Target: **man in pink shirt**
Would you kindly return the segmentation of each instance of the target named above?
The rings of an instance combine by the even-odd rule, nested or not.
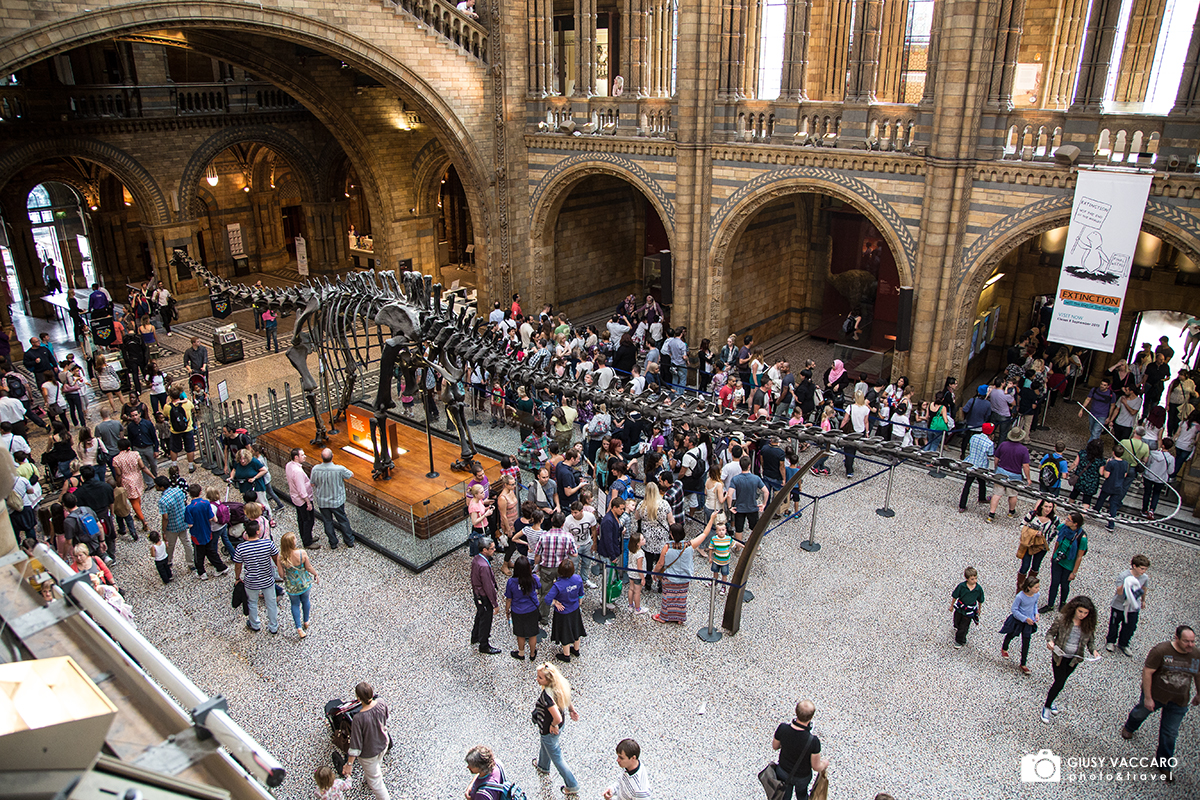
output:
[[[303,467],[306,457],[302,448],[293,448],[291,452],[291,459],[285,468],[290,498],[297,511],[299,532],[305,549],[316,550],[321,548],[321,544],[314,541],[312,533],[315,521],[313,488],[310,480]]]

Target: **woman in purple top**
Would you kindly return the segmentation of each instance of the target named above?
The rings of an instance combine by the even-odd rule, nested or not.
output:
[[[513,577],[508,578],[504,594],[506,607],[505,616],[512,621],[513,631],[518,643],[517,649],[509,652],[511,656],[519,660],[523,660],[527,642],[530,661],[535,661],[537,654],[536,648],[539,625],[539,594],[541,587],[540,578],[533,573],[530,562],[526,556],[522,555],[515,560]]]
[[[562,652],[556,655],[556,659],[563,662],[570,662],[572,647],[576,658],[580,656],[579,641],[582,636],[586,636],[580,610],[580,602],[584,589],[583,581],[575,572],[575,564],[569,559],[563,559],[558,568],[558,578],[545,596],[545,602],[552,605],[555,610],[551,633],[551,641],[562,646]]]

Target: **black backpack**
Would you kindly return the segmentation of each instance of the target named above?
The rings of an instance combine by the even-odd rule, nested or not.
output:
[[[847,316],[842,325],[842,332],[848,334],[853,332],[856,326],[855,323],[855,319],[853,314]]]
[[[175,403],[170,406],[169,420],[172,433],[181,433],[186,432],[188,425],[188,419],[186,410],[181,403]]]
[[[16,399],[24,399],[26,392],[25,383],[19,376],[14,373],[8,373],[5,377],[9,396]]]

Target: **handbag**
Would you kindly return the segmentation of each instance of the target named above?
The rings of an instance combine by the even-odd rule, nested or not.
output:
[[[758,779],[765,792],[767,800],[782,800],[787,786],[791,784],[800,765],[809,754],[813,738],[810,731],[808,740],[804,749],[789,773],[786,783],[778,778],[776,767],[776,762],[769,762],[758,774]]]

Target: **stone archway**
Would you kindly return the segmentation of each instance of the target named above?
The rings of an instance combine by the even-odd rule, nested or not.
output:
[[[31,142],[0,154],[0,189],[24,168],[56,158],[79,158],[94,162],[112,173],[127,187],[139,206],[146,224],[164,224],[172,220],[167,198],[152,175],[132,156],[111,145],[91,139],[69,138]]]
[[[943,337],[944,363],[964,366],[977,303],[984,284],[1001,261],[1024,242],[1047,231],[1068,225],[1074,196],[1066,195],[1034,203],[999,221],[981,235],[964,251],[957,270],[959,288],[951,307],[955,314],[950,335]],[[1147,203],[1140,229],[1158,237],[1175,247],[1194,260],[1200,260],[1200,219],[1160,199],[1151,198]]]
[[[561,161],[545,175],[531,194],[530,257],[533,273],[526,285],[532,287],[527,304],[532,305],[550,301],[546,277],[554,268],[546,269],[543,265],[555,263],[555,231],[559,216],[564,204],[575,188],[583,181],[594,176],[606,176],[619,179],[639,193],[654,210],[661,222],[673,251],[675,241],[674,218],[674,206],[660,185],[638,165],[629,160],[613,154],[596,153],[570,157]]]
[[[705,325],[705,336],[715,337],[728,328],[729,308],[726,300],[729,292],[731,251],[738,242],[744,230],[758,212],[770,204],[795,194],[826,195],[840,200],[867,219],[882,236],[893,256],[901,285],[912,285],[917,243],[908,228],[887,202],[866,184],[852,177],[828,169],[797,167],[768,173],[752,180],[727,199],[712,219],[709,252],[708,316]]]
[[[368,166],[375,151],[339,102],[291,64],[252,48],[234,52],[220,32],[249,33],[304,46],[341,60],[394,91],[398,91],[448,149],[463,178],[468,196],[479,212],[478,236],[491,251],[478,252],[480,270],[503,272],[488,282],[507,280],[508,260],[507,216],[496,214],[497,192],[492,154],[498,129],[491,114],[478,112],[494,107],[487,90],[492,81],[483,62],[461,51],[434,46],[435,54],[416,63],[414,54],[429,54],[433,34],[415,18],[395,14],[385,5],[336,23],[275,8],[257,8],[251,17],[240,4],[183,0],[179,3],[135,2],[50,19],[0,43],[0,67],[12,71],[79,46],[117,36],[191,48],[239,65],[287,90],[335,134],[354,163],[380,219],[401,219],[404,215],[391,204],[383,174],[375,175]],[[387,14],[387,25],[379,25],[370,15]],[[389,247],[381,230],[375,246]],[[470,113],[457,114],[456,106]]]
[[[213,135],[194,151],[182,174],[179,186],[179,206],[182,214],[190,214],[191,200],[196,197],[199,184],[209,163],[223,151],[237,144],[249,143],[260,144],[272,150],[287,161],[302,190],[302,200],[310,202],[318,199],[316,185],[317,167],[314,158],[298,140],[281,130],[264,125],[250,127],[230,128]]]

